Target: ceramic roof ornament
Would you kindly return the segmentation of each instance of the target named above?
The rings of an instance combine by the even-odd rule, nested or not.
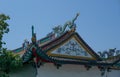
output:
[[[53,32],[56,34],[58,35],[56,36],[59,36],[63,34],[66,30],[67,26],[70,30],[75,31],[76,30],[76,26],[75,22],[80,14],[78,12],[75,17],[70,21],[68,21],[62,26],[63,25],[59,25],[53,28]]]

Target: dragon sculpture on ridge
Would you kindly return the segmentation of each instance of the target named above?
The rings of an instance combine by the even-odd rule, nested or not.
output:
[[[57,33],[57,37],[58,36],[62,35],[65,31],[67,27],[72,30],[74,31],[76,28],[76,24],[74,23],[77,18],[79,15],[79,13],[77,13],[75,17],[75,19],[74,17],[71,21],[67,21],[63,26],[62,28],[62,25],[59,25],[53,28],[53,31],[56,35]]]

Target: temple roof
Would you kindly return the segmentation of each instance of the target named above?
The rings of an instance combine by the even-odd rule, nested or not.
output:
[[[101,66],[111,66],[115,64],[113,63],[117,64],[118,66],[117,62],[118,63],[117,61],[119,61],[117,58],[116,63],[114,62],[116,61],[112,62],[107,62],[102,60],[90,47],[81,37],[77,32],[70,31],[66,31],[64,34],[52,40],[41,46],[38,44],[34,44],[34,46],[31,42],[31,44],[24,54],[23,57],[23,61],[26,62],[30,61],[33,57],[34,55],[34,58],[37,54],[37,58],[38,56],[40,60],[41,58],[41,61],[46,62],[50,62],[58,64],[75,64],[86,65]],[[85,51],[83,51],[88,53],[88,56],[82,55],[70,55],[72,54],[67,55],[63,53],[59,54],[61,53],[56,53],[56,50],[62,46],[66,45],[69,42],[67,41],[71,41],[72,40],[77,40],[75,41],[81,45]],[[36,53],[33,52],[32,48],[36,48]]]
[[[33,59],[36,58],[36,62],[50,62],[56,64],[77,64],[91,66],[99,66],[101,67],[106,66],[111,68],[112,67],[113,69],[113,66],[120,66],[120,57],[117,57],[117,59],[113,61],[105,60],[104,60],[97,54],[96,53],[82,38],[75,30],[76,30],[76,24],[73,22],[77,19],[78,15],[78,13],[75,18],[71,21],[70,22],[66,22],[62,28],[62,26],[58,26],[54,28],[53,27],[53,32],[50,33],[45,37],[39,40],[36,40],[36,34],[34,32],[34,28],[32,25],[32,39],[31,37],[32,42],[30,44],[26,39],[25,42],[24,41],[23,46],[12,51],[15,52],[13,53],[20,54],[22,56],[23,62],[24,63],[28,62]],[[66,30],[66,28],[67,27],[70,29]]]
[[[38,43],[38,47],[42,50],[37,53],[39,54],[43,54],[42,53],[38,53],[40,52],[42,51],[43,52],[48,56],[62,59],[66,59],[77,60],[96,60],[94,61],[98,60],[96,61],[102,60],[100,58],[88,45],[80,36],[77,32],[70,31],[66,31],[65,33],[58,37],[57,37],[46,43],[44,41],[44,44],[40,45],[40,43]],[[84,49],[82,50],[81,48],[81,53],[79,47],[78,49],[78,53],[79,55],[64,54],[65,53],[61,54],[60,55],[60,51],[59,53],[55,53],[55,54],[51,52],[54,50],[60,48],[60,46],[61,46],[65,45],[63,44],[69,41],[72,42],[69,40],[74,40],[72,41],[76,40],[77,42],[73,43],[72,44],[75,44],[76,43],[77,46],[77,43],[82,47]],[[81,55],[79,54],[83,53],[85,52],[86,55],[90,55],[88,57],[83,55]],[[31,49],[32,45],[32,42],[31,44],[28,49]],[[74,51],[75,48],[72,48],[72,50],[70,52]],[[70,45],[68,45],[67,49],[68,49],[71,44]]]

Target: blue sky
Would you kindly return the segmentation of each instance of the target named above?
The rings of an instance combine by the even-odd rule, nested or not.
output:
[[[98,51],[108,50],[110,48],[115,48],[120,49],[120,4],[120,0],[0,0],[0,13],[3,13],[10,16],[11,19],[8,21],[9,25],[10,31],[9,33],[4,35],[4,41],[8,44],[4,45],[9,49],[14,49],[20,47],[24,41],[24,39],[28,39],[30,42],[31,36],[31,26],[34,25],[35,29],[36,34],[37,32],[37,39],[43,38],[45,35],[52,31],[52,28],[56,26],[61,24],[62,25],[67,21],[72,19],[78,11],[80,14],[80,15],[76,21],[77,27],[77,31],[81,36],[93,49],[93,50]]]

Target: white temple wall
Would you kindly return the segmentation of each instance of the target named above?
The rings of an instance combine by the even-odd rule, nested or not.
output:
[[[63,65],[58,69],[51,63],[47,63],[45,64],[39,68],[37,70],[37,77],[106,77],[107,74],[107,77],[120,77],[120,71],[116,70],[110,71],[112,72],[108,72],[103,76],[101,76],[101,72],[97,67],[93,67],[89,70],[87,71],[85,67],[81,65],[71,65],[69,64]]]

